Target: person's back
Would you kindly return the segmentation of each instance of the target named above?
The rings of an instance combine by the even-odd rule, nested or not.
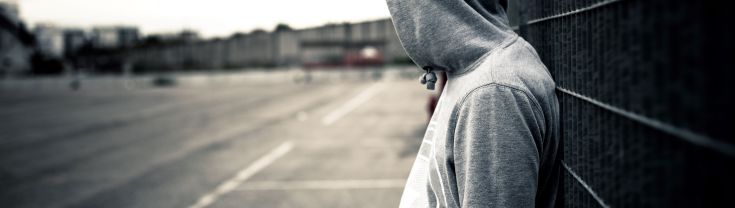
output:
[[[401,200],[401,207],[556,207],[561,203],[561,148],[558,124],[558,104],[555,94],[555,86],[551,76],[532,47],[509,28],[503,2],[470,0],[387,0],[400,39],[409,56],[430,74],[433,69],[447,71],[448,79],[428,127]]]

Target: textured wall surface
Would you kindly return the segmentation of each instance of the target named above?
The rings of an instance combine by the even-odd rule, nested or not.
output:
[[[735,97],[733,82],[735,61],[733,40],[735,34],[731,20],[735,14],[732,4],[711,1],[655,0],[628,1],[622,0],[555,0],[530,0],[511,3],[512,22],[519,24],[516,30],[535,47],[557,82],[557,90],[561,106],[565,170],[565,205],[571,207],[731,207],[735,184],[735,107],[731,102]]]

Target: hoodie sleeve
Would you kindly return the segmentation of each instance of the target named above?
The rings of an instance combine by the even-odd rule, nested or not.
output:
[[[537,187],[537,178],[539,170],[539,153],[543,128],[543,118],[536,103],[525,93],[518,89],[502,85],[489,85],[479,88],[470,93],[462,102],[459,107],[455,129],[453,153],[457,186],[460,205],[464,207],[504,207],[517,208],[534,206]]]

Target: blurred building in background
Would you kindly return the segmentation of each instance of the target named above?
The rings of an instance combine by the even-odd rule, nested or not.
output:
[[[87,34],[84,30],[76,28],[68,28],[63,31],[63,35],[64,53],[65,57],[72,57],[79,52],[81,48],[86,46],[89,39]]]
[[[17,2],[13,1],[4,1],[0,2],[0,13],[11,22],[20,22],[18,5]]]
[[[301,60],[304,65],[308,67],[317,66],[361,66],[380,65],[387,62],[395,62],[406,58],[400,44],[396,38],[392,23],[389,19],[355,24],[334,24],[321,27],[306,29],[298,32],[299,42],[299,47],[301,51]]]
[[[38,43],[38,48],[41,53],[46,56],[54,58],[59,58],[63,57],[64,53],[64,33],[62,28],[57,26],[53,24],[39,24],[35,26],[34,32],[35,36]]]
[[[279,24],[274,31],[273,35],[274,41],[276,45],[273,52],[275,57],[274,64],[278,66],[283,66],[292,65],[299,62],[300,58],[300,51],[298,35],[292,28],[284,24]]]
[[[279,23],[273,31],[257,30],[247,33],[237,33],[225,38],[202,39],[195,30],[185,30],[176,33],[141,35],[138,28],[129,26],[96,26],[90,30],[64,27],[48,23],[36,25],[30,38],[19,36],[25,30],[17,15],[17,5],[12,3],[2,3],[4,40],[14,39],[16,43],[25,47],[10,46],[6,43],[3,47],[14,50],[13,55],[9,52],[4,52],[5,56],[12,57],[15,67],[3,71],[17,71],[21,74],[59,74],[65,72],[82,70],[86,73],[96,73],[119,74],[129,70],[138,73],[152,73],[180,71],[283,67],[326,68],[330,67],[353,68],[382,66],[388,64],[407,64],[411,63],[400,44],[390,19],[385,19],[355,23],[328,24],[323,26],[301,29],[293,29],[287,25]],[[33,55],[33,58],[19,58]]]
[[[385,64],[400,64],[411,63],[401,46],[390,19],[379,20],[357,23],[330,24],[318,27],[295,30],[286,25],[278,25],[272,32],[257,30],[247,33],[237,33],[229,37],[205,40],[200,39],[194,31],[186,31],[176,34],[148,35],[132,48],[128,49],[121,45],[112,48],[120,49],[115,53],[100,53],[99,51],[82,55],[82,61],[85,65],[98,71],[119,71],[116,66],[121,64],[131,66],[135,72],[153,72],[183,70],[234,69],[260,67],[278,67],[301,66],[309,68],[320,67],[350,67],[381,66]],[[116,38],[102,38],[112,40]],[[119,64],[108,64],[112,62]]]
[[[34,50],[35,41],[33,36],[27,29],[19,17],[17,4],[14,2],[0,2],[0,77],[14,76],[25,73],[31,70],[31,57]]]
[[[143,37],[141,39],[138,43],[138,45],[152,45],[164,43],[170,43],[174,42],[183,43],[190,43],[201,40],[197,31],[186,29],[188,30],[183,30],[179,32],[171,33],[162,33],[150,34]]]
[[[126,48],[134,46],[138,42],[139,38],[139,31],[136,27],[122,26],[100,26],[92,29],[92,43],[95,48],[105,49],[109,49]]]

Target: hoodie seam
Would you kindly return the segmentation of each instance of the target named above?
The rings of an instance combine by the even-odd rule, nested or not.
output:
[[[453,110],[454,114],[457,118],[454,119],[458,121],[459,111],[464,105],[469,96],[482,88],[494,86],[499,87],[504,87],[516,91],[520,92],[524,95],[531,101],[533,106],[532,109],[537,113],[542,116],[544,116],[543,111],[540,105],[534,96],[530,96],[530,93],[524,90],[517,87],[501,83],[497,83],[493,82],[494,83],[488,83],[477,87],[471,90],[463,96],[459,103],[455,106]],[[544,127],[546,124],[545,119],[540,119]]]
[[[498,43],[499,48],[495,48],[495,47],[484,54],[467,67],[462,71],[458,73],[448,73],[454,77],[461,77],[466,74],[473,71],[483,63],[489,56],[502,49],[504,49],[508,47],[514,43],[519,39],[519,36],[516,34],[514,32],[512,37],[508,38],[499,44]]]
[[[514,86],[510,86],[505,84],[492,82],[494,83],[488,83],[477,87],[471,90],[462,97],[458,104],[454,106],[452,119],[451,117],[450,120],[459,121],[459,113],[461,109],[465,104],[467,99],[474,93],[481,89],[493,86],[498,87],[504,87],[509,89],[512,91],[517,91],[521,93],[527,97],[531,102],[533,106],[532,111],[542,116],[541,123],[542,128],[540,133],[545,136],[546,128],[546,120],[540,105],[534,97],[529,95],[531,94],[524,90]],[[543,148],[538,148],[538,144],[536,144],[537,154],[539,161],[539,166],[543,154],[542,151]],[[451,130],[452,134],[456,133],[457,126],[460,123],[456,122],[455,123]],[[454,143],[452,149],[454,149],[455,147]],[[543,142],[546,139],[542,139]]]

